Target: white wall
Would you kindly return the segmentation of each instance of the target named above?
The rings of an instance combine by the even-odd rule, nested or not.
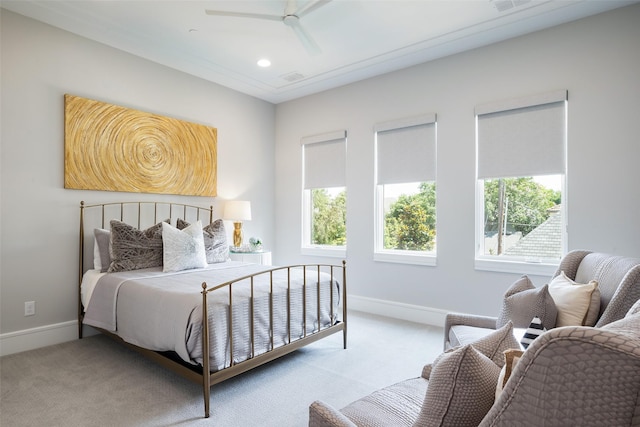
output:
[[[273,224],[275,107],[268,103],[71,34],[2,9],[1,42],[2,101],[1,122],[1,230],[0,335],[4,347],[31,334],[27,344],[46,339],[46,330],[63,329],[62,335],[74,338],[77,313],[77,278],[79,201],[94,203],[127,200],[173,200],[207,206],[213,204],[217,215],[221,214],[224,200],[236,198],[251,200],[254,220],[245,224],[245,235],[261,235],[268,246],[274,241]],[[64,93],[71,94],[216,127],[218,131],[218,198],[213,198],[69,190],[63,189],[64,143]],[[36,301],[36,316],[24,317],[24,301]]]
[[[640,257],[640,166],[640,140],[637,123],[640,112],[640,4],[518,38],[278,105],[276,115],[276,233],[278,238],[274,256],[277,263],[304,262],[311,258],[300,255],[301,189],[301,137],[341,129],[347,129],[348,245],[349,293],[356,305],[403,316],[413,308],[416,320],[451,310],[496,315],[499,310],[503,292],[518,275],[474,271],[474,205],[475,161],[474,106],[481,103],[566,88],[569,94],[568,143],[568,190],[569,250],[579,248]],[[403,265],[372,261],[374,223],[373,126],[376,122],[416,115],[435,111],[438,117],[437,231],[438,241],[437,267]],[[532,277],[539,286],[549,277]]]
[[[640,257],[640,189],[640,145],[635,126],[640,108],[640,48],[640,6],[636,5],[315,95],[275,106],[3,10],[1,32],[1,89],[0,330],[0,354],[7,352],[7,343],[23,348],[74,338],[77,309],[77,229],[79,201],[176,200],[214,206],[220,214],[223,200],[243,197],[252,201],[254,220],[245,224],[246,234],[262,236],[278,264],[313,261],[300,254],[301,137],[341,129],[348,130],[348,258],[351,305],[430,322],[447,310],[497,314],[503,291],[517,276],[474,270],[474,106],[479,103],[559,89],[569,90],[569,246]],[[64,92],[218,127],[219,199],[68,190],[63,189],[63,97]],[[428,267],[373,262],[373,123],[427,112],[438,113],[438,266]],[[37,301],[37,316],[23,317],[24,301]],[[545,277],[532,277],[540,285]]]

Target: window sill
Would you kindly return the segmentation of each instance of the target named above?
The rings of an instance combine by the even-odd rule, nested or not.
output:
[[[338,258],[345,259],[346,257],[346,247],[314,246],[316,247],[301,247],[301,255],[306,255]]]
[[[560,260],[556,262],[547,261],[537,262],[527,262],[522,260],[512,259],[503,259],[475,258],[475,270],[498,272],[524,274],[550,277],[554,274],[558,267]]]
[[[382,262],[397,263],[431,266],[437,266],[437,258],[435,254],[431,253],[427,254],[421,253],[416,253],[409,251],[396,251],[390,252],[374,252],[374,261]]]

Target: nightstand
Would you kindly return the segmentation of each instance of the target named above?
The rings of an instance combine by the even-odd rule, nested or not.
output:
[[[236,261],[266,265],[272,265],[272,258],[271,251],[247,252],[236,252],[230,251],[229,255],[231,260]]]

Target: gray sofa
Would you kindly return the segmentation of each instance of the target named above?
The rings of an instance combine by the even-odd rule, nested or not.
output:
[[[597,327],[571,326],[552,329],[533,341],[514,368],[499,397],[494,397],[502,350],[519,344],[512,334],[512,322],[496,330],[496,318],[477,316],[449,315],[445,341],[447,347],[452,347],[423,369],[421,375],[379,390],[338,410],[321,401],[312,402],[309,411],[309,427],[418,426],[563,426],[640,426],[640,291],[640,260],[575,250],[566,256],[558,269],[578,281],[596,278],[601,281],[601,307]],[[451,343],[451,329],[457,325],[483,329],[473,343]]]

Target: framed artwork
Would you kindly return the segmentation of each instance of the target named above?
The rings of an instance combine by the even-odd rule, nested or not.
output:
[[[149,113],[66,94],[65,99],[65,143],[64,188],[75,189],[203,196],[217,196],[217,129],[212,127]]]

